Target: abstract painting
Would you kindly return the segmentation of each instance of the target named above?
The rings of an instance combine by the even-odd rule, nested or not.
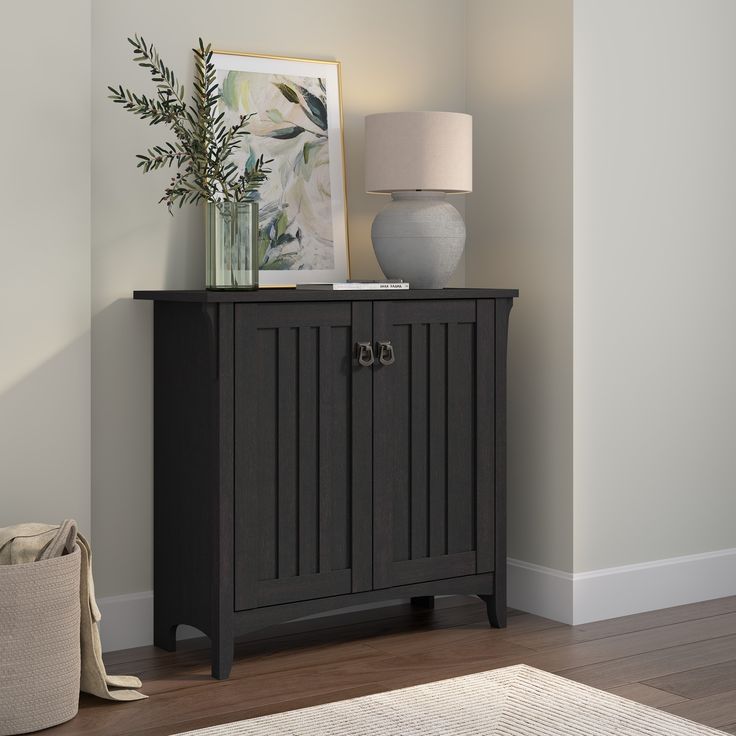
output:
[[[299,283],[341,281],[349,277],[343,141],[339,63],[220,52],[213,54],[221,95],[220,106],[227,124],[232,124],[242,115],[250,115],[248,133],[233,160],[238,167],[263,156],[272,172],[256,195],[259,207],[259,282],[263,285],[291,285]]]

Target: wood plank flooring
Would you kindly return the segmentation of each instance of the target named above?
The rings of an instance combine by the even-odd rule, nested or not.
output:
[[[125,734],[161,736],[272,713],[523,663],[568,677],[736,735],[736,597],[717,600],[573,627],[511,610],[506,630],[489,629],[483,604],[475,598],[440,598],[434,611],[411,609],[408,604],[288,624],[269,629],[238,644],[231,679],[221,682],[210,679],[207,640],[182,641],[176,654],[149,647],[114,652],[105,657],[109,673],[140,675],[149,700],[117,705],[82,695],[78,717],[46,732],[51,736],[115,736]]]

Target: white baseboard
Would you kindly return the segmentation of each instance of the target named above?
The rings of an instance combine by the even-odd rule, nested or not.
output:
[[[508,602],[510,607],[566,623],[580,624],[728,596],[736,595],[736,548],[580,573],[569,573],[513,559],[508,559]],[[98,599],[103,616],[100,626],[104,652],[150,645],[153,638],[153,593],[149,591]],[[177,635],[180,640],[203,635],[198,630],[180,625]],[[342,609],[341,612],[391,605],[399,601],[383,601],[379,603]],[[327,616],[337,612],[327,612],[313,617]]]
[[[101,598],[97,600],[102,616],[100,623],[100,634],[104,652],[150,645],[153,643],[153,591],[142,592]],[[177,632],[177,639],[195,638],[204,635],[198,630],[188,626],[179,626]]]
[[[574,574],[574,623],[579,624],[729,596],[736,595],[736,548],[728,549],[594,571]]]
[[[509,607],[565,623],[573,623],[573,574],[509,558],[507,568],[507,594]]]
[[[580,624],[728,596],[736,595],[736,548],[579,573],[571,573],[548,568],[513,559],[508,560],[508,584],[509,606],[566,623]]]

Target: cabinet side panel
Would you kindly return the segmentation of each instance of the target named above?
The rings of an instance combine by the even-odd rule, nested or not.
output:
[[[211,638],[213,655],[212,674],[219,679],[228,678],[234,654],[233,624],[234,604],[234,414],[234,356],[233,352],[234,322],[234,309],[232,304],[218,304],[217,308],[216,343],[215,342],[217,376],[216,395],[214,401],[217,428],[211,439],[214,443],[217,466],[214,498],[213,569],[210,583],[213,606],[211,614],[212,626]]]
[[[513,302],[511,298],[495,300],[495,403],[494,411],[495,423],[495,447],[494,456],[495,462],[494,475],[495,485],[494,554],[495,562],[494,593],[496,610],[500,612],[501,625],[505,625],[506,587],[506,566],[507,544],[506,537],[507,489],[507,353],[509,317]]]
[[[218,431],[216,416],[217,390],[217,306],[192,304],[157,302],[155,306],[154,335],[154,624],[156,638],[164,645],[167,631],[171,626],[187,623],[211,634],[212,586],[217,577],[214,541],[217,537],[216,498],[217,493]]]

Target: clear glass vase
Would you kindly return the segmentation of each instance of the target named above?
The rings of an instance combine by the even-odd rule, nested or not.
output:
[[[258,275],[259,265],[257,255],[258,225],[258,206],[256,202],[233,202],[220,201],[205,203],[206,253],[206,288],[216,290],[239,290],[254,289],[258,287]]]

